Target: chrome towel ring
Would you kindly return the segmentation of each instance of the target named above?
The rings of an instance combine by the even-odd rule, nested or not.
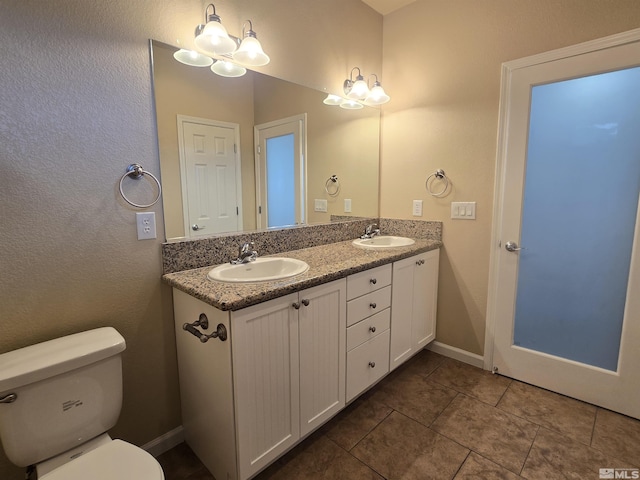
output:
[[[325,190],[328,195],[333,197],[334,196],[338,195],[338,194],[340,190],[340,184],[337,175],[331,175],[333,176],[329,177],[325,183]]]
[[[119,191],[124,200],[129,204],[137,208],[147,208],[156,204],[160,198],[162,191],[160,182],[154,175],[149,172],[144,170],[140,164],[130,164],[127,168],[125,174],[121,178],[119,184]],[[123,191],[123,182],[126,177],[129,177],[137,180],[141,179],[145,175],[149,175],[156,183],[158,188],[158,192],[157,196],[153,202],[147,205],[137,204],[129,200],[125,195]]]
[[[428,176],[425,182],[425,186],[429,194],[435,197],[440,197],[445,196],[450,185],[449,179],[447,178],[445,173],[443,169],[439,169],[432,174]],[[434,192],[433,187],[433,183],[437,180],[443,181],[444,186],[439,192]]]

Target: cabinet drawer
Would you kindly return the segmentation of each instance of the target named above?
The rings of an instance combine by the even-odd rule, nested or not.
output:
[[[360,296],[374,291],[391,284],[392,270],[392,264],[388,264],[348,276],[347,279],[347,300],[350,300]]]
[[[353,325],[347,329],[347,351],[349,351],[363,343],[381,334],[390,327],[390,309],[387,308]]]
[[[347,402],[351,400],[389,372],[389,346],[390,330],[386,331],[365,343],[359,346],[347,353],[347,375],[346,398]]]
[[[366,318],[389,307],[391,303],[391,286],[387,286],[381,289],[359,297],[351,301],[347,302],[347,326],[350,326]]]

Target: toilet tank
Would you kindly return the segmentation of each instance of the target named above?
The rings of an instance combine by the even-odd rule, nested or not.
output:
[[[0,355],[0,401],[13,393],[17,398],[11,403],[0,403],[0,441],[9,460],[17,466],[26,466],[34,464],[77,446],[113,427],[118,419],[122,403],[122,386],[121,353],[125,348],[125,340],[114,328],[104,327],[71,335],[26,347]]]

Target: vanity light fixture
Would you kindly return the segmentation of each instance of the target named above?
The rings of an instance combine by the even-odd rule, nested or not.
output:
[[[214,62],[211,66],[211,70],[218,75],[226,77],[239,77],[245,75],[247,70],[243,67],[226,60],[220,59]]]
[[[198,50],[209,55],[223,55],[233,53],[236,49],[237,43],[231,39],[221,21],[220,17],[216,13],[214,4],[209,4],[205,10],[205,24],[196,27],[196,33],[195,44]],[[208,13],[211,7],[213,13]]]
[[[342,103],[344,99],[341,97],[337,95],[333,94],[328,94],[326,98],[323,101],[324,104],[333,106],[338,105]]]
[[[345,99],[339,104],[340,108],[351,110],[362,109],[364,105],[360,102],[356,100],[350,99]]]
[[[368,84],[362,75],[359,67],[354,67],[350,73],[350,77],[344,81],[343,90],[348,99],[363,101],[367,105],[380,105],[388,102],[390,98],[383,89],[376,74],[372,74],[368,77],[375,77],[375,81],[373,87],[370,89]],[[356,69],[358,73],[354,81],[353,77],[353,73]]]
[[[233,59],[244,65],[253,66],[262,66],[268,64],[270,60],[269,56],[264,52],[260,43],[257,38],[256,33],[252,30],[252,21],[248,20],[249,26],[249,30],[245,32],[246,22],[243,26],[243,39],[238,48],[232,55]]]
[[[212,58],[192,50],[180,49],[173,54],[174,58],[181,63],[191,66],[200,67],[207,67],[213,65],[213,60]]]

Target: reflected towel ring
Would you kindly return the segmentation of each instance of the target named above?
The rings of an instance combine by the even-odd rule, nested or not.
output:
[[[435,197],[441,197],[445,195],[450,185],[449,179],[447,178],[445,173],[443,169],[439,169],[432,174],[428,176],[425,182],[425,186],[429,194]],[[444,183],[444,187],[441,191],[437,192],[433,192],[433,181],[429,183],[431,179],[435,180],[436,179],[440,180]]]
[[[119,184],[119,191],[124,200],[131,205],[137,208],[147,208],[156,204],[160,198],[162,191],[160,182],[154,175],[149,172],[144,170],[140,164],[129,164],[125,173],[121,178]],[[145,175],[149,175],[156,183],[158,188],[158,192],[157,196],[153,202],[147,205],[137,204],[129,200],[125,195],[123,191],[123,182],[126,177],[129,177],[137,180],[141,179]]]
[[[333,197],[334,196],[338,195],[338,194],[340,190],[340,186],[337,175],[331,175],[333,176],[329,177],[325,183],[325,190],[328,195]],[[329,188],[333,186],[334,187],[332,191]]]

